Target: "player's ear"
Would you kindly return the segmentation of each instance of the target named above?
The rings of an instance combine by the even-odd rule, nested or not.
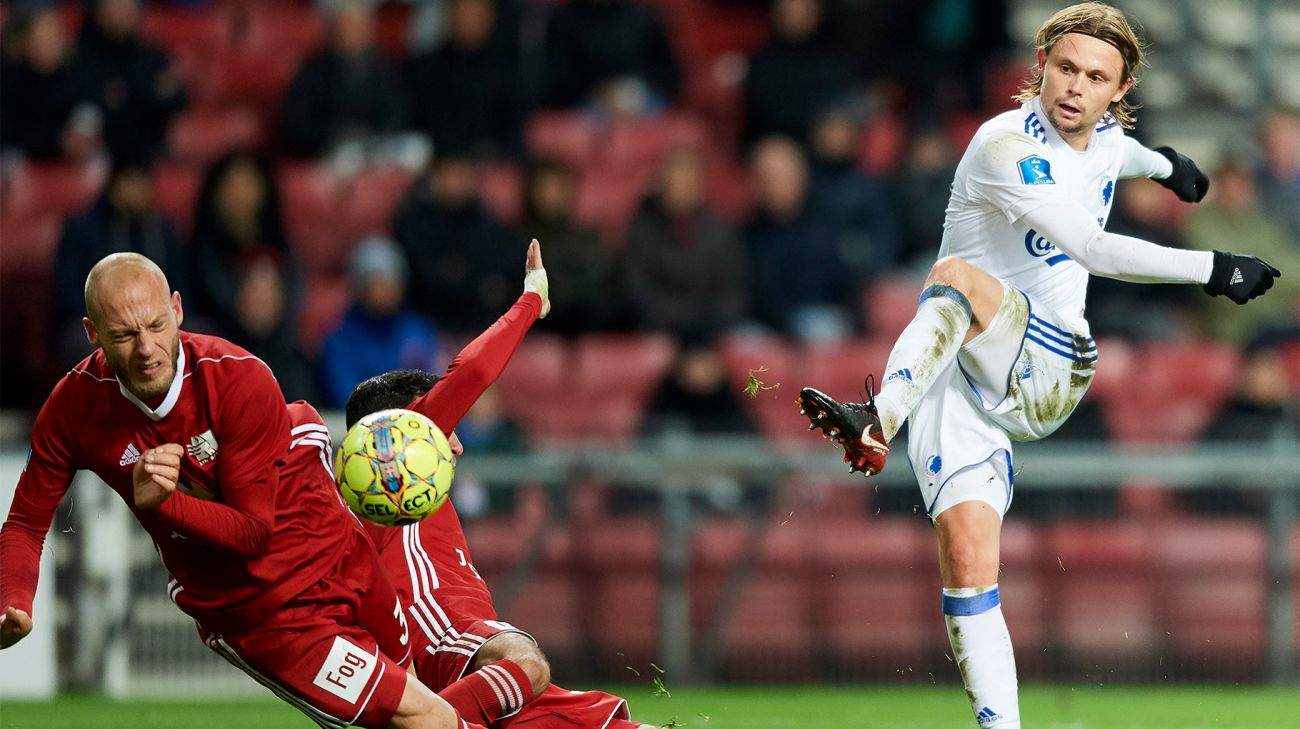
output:
[[[86,333],[89,344],[94,348],[100,348],[101,346],[98,337],[97,329],[93,321],[88,317],[83,317],[82,323]]]
[[[1039,71],[1041,72],[1045,69],[1046,59],[1046,52],[1043,48],[1039,48],[1036,53],[1037,63]]]
[[[179,327],[182,323],[184,318],[182,300],[179,291],[174,291],[171,300],[171,307],[176,319],[176,325]]]
[[[1119,89],[1111,99],[1111,103],[1116,103],[1120,101],[1132,87],[1136,81],[1132,78],[1129,78],[1120,85]]]

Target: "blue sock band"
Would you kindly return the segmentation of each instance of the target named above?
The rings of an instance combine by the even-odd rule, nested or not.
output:
[[[1000,604],[999,590],[995,586],[993,589],[975,596],[965,597],[952,596],[944,594],[942,598],[942,607],[945,615],[956,616],[970,616],[984,613]]]
[[[956,289],[950,286],[943,284],[932,284],[924,289],[919,298],[918,305],[919,306],[929,299],[937,297],[947,298],[957,303],[964,311],[968,320],[973,318],[972,308],[970,303],[966,296]]]

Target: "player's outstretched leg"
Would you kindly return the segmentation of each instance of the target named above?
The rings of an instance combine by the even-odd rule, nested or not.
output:
[[[1004,285],[996,278],[960,258],[950,256],[939,259],[931,268],[921,294],[916,314],[897,339],[887,361],[886,374],[877,401],[885,441],[892,440],[904,422],[939,376],[956,357],[961,345],[981,333],[996,314],[1003,298]]]
[[[518,632],[503,632],[492,637],[479,648],[467,674],[439,691],[438,695],[453,706],[460,716],[470,721],[488,725],[516,713],[547,687],[550,681],[550,668],[542,652],[530,637]]]

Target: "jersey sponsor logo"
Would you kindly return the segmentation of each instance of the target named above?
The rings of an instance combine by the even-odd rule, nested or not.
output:
[[[1056,184],[1051,175],[1050,164],[1046,159],[1036,155],[1032,155],[1022,159],[1017,163],[1023,184],[1028,185],[1035,185]]]
[[[1030,255],[1037,258],[1046,258],[1047,265],[1054,266],[1062,262],[1070,260],[1068,255],[1058,252],[1055,245],[1039,234],[1031,227],[1026,234],[1024,240],[1025,248]]]
[[[337,696],[350,704],[355,704],[362,691],[368,683],[377,662],[376,658],[345,638],[337,635],[332,647],[313,682],[317,686]]]
[[[192,437],[187,450],[190,456],[201,466],[213,461],[217,455],[218,445],[211,429],[201,434]]]
[[[119,466],[133,465],[140,459],[141,454],[137,448],[133,443],[128,443],[122,454],[119,462]]]
[[[1101,194],[1103,205],[1109,205],[1112,199],[1114,190],[1114,181],[1107,179],[1101,190]]]
[[[942,469],[942,461],[940,456],[936,455],[933,455],[926,460],[926,473],[931,476],[936,476]]]

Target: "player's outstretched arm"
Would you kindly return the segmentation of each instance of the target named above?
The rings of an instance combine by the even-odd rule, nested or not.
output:
[[[549,300],[549,284],[542,260],[540,243],[537,239],[533,239],[528,248],[526,260],[524,288],[525,292],[532,292],[538,295],[542,303],[541,312],[538,318],[544,318],[549,314],[551,307]]]
[[[1123,158],[1120,173],[1120,178],[1146,177],[1154,180],[1172,191],[1184,202],[1197,203],[1205,197],[1209,187],[1209,179],[1190,158],[1167,146],[1149,150],[1132,137],[1124,137],[1122,149]]]
[[[32,630],[32,621],[27,612],[8,605],[3,614],[0,614],[0,649],[8,648],[27,636]]]

